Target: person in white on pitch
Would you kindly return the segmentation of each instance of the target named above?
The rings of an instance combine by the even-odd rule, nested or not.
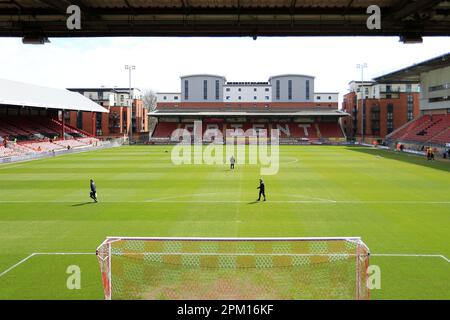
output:
[[[230,169],[234,170],[235,163],[235,159],[233,155],[232,155],[230,159]]]

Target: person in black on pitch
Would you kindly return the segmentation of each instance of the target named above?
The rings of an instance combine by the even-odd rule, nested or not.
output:
[[[97,197],[96,186],[94,180],[91,179],[90,182],[90,187],[91,191],[90,194],[90,198],[92,198],[95,202],[99,202],[97,201]]]
[[[265,185],[263,180],[261,178],[260,181],[259,187],[256,188],[259,189],[259,196],[257,200],[258,201],[260,201],[261,197],[262,194],[264,198],[264,201],[266,201],[265,189]]]

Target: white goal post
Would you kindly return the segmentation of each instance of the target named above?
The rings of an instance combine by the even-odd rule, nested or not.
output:
[[[149,299],[192,300],[233,299],[238,300],[283,299],[370,299],[370,293],[367,287],[367,271],[370,253],[368,248],[359,237],[261,238],[203,238],[169,237],[108,237],[96,250],[101,272],[105,299]]]

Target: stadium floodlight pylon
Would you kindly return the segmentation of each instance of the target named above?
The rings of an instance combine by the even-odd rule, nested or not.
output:
[[[237,300],[258,299],[271,299],[275,300],[288,299],[370,299],[370,292],[367,286],[367,271],[370,253],[368,248],[359,237],[299,238],[175,238],[153,237],[108,237],[97,249],[97,255],[101,270],[105,299],[149,299],[192,300],[233,299]]]

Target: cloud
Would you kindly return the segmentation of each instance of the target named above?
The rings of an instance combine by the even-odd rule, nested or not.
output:
[[[341,96],[347,92],[347,85],[349,81],[360,78],[360,74],[356,67],[356,63],[367,62],[366,79],[416,63],[450,51],[450,38],[425,38],[424,44],[406,45],[399,42],[397,37],[360,37],[266,38],[262,37],[255,41],[247,38],[88,38],[51,39],[51,43],[41,46],[23,45],[19,39],[0,39],[0,58],[3,62],[0,74],[2,78],[61,88],[68,87],[84,87],[115,86],[128,87],[128,73],[124,68],[124,64],[134,64],[137,69],[133,72],[132,85],[143,88],[150,88],[157,91],[180,91],[179,76],[184,74],[209,73],[224,75],[230,81],[267,81],[271,75],[287,73],[309,74],[316,76],[315,91],[339,91]]]

